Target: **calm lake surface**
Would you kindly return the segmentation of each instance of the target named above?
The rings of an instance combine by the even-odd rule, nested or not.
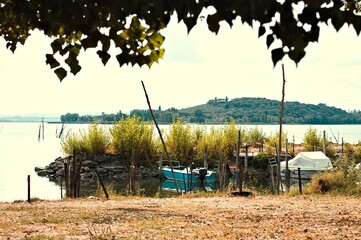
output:
[[[47,178],[38,177],[34,171],[34,167],[39,166],[45,166],[58,157],[63,155],[61,151],[60,139],[56,137],[56,133],[60,131],[61,124],[45,124],[44,139],[40,135],[40,142],[38,139],[39,127],[40,123],[0,123],[0,159],[1,163],[0,172],[0,201],[27,200],[27,176],[31,175],[31,197],[37,197],[43,199],[60,199],[60,186],[51,181]],[[338,138],[340,142],[343,137],[344,142],[357,143],[361,138],[361,125],[311,125],[320,132],[325,131],[328,138]],[[310,125],[283,125],[283,131],[287,132],[288,136],[289,142],[301,143],[305,133],[310,127]],[[257,127],[267,134],[274,133],[279,130],[279,125],[258,125]],[[70,131],[77,132],[81,129],[87,129],[87,124],[71,124],[65,126],[65,133]],[[245,125],[241,128],[255,128],[255,125]],[[169,126],[162,125],[161,128],[168,130]],[[154,184],[151,188],[158,188]],[[206,129],[211,126],[205,126]]]

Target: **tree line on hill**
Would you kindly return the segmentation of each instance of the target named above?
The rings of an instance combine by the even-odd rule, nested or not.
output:
[[[229,100],[228,98],[222,99],[213,99],[204,104],[182,109],[170,108],[162,111],[160,106],[158,110],[153,110],[154,115],[158,123],[163,124],[169,124],[173,122],[177,119],[182,119],[182,121],[187,123],[208,124],[222,124],[232,119],[238,124],[279,124],[280,101],[263,98],[250,98],[245,97]],[[295,101],[296,102],[285,102],[284,107],[283,124],[361,124],[361,111],[357,110],[349,112],[335,107],[331,107],[321,103],[316,105],[312,104],[306,104]],[[120,111],[114,114],[109,114],[103,113],[97,116],[86,115],[82,116],[76,113],[68,113],[61,116],[61,121],[71,123],[87,123],[97,121],[103,123],[112,123],[118,121],[124,117],[138,115],[143,121],[152,121],[152,117],[148,109],[134,109],[129,114],[124,114]]]

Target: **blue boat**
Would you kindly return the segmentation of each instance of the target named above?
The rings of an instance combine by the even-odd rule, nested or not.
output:
[[[215,182],[216,180],[217,175],[215,171],[208,170],[205,168],[195,168],[191,170],[191,167],[181,166],[178,161],[172,161],[173,175],[172,172],[171,167],[168,165],[163,165],[161,166],[162,170],[162,175],[166,178],[174,181],[174,177],[177,181],[190,182]]]

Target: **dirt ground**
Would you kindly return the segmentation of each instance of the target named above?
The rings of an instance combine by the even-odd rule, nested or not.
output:
[[[361,239],[361,198],[334,196],[255,196],[251,197],[215,196],[211,197],[185,198],[128,198],[106,201],[94,198],[90,199],[47,201],[37,201],[31,204],[26,202],[6,203],[0,203],[0,239],[166,239]]]

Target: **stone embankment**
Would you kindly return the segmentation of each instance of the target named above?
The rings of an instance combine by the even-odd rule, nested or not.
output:
[[[129,179],[129,163],[127,164],[122,163],[119,156],[112,154],[106,154],[104,155],[95,156],[93,159],[88,158],[82,161],[81,174],[81,178],[83,180],[92,178],[96,176],[95,169],[103,179],[111,180],[120,179]],[[35,167],[35,172],[39,175],[37,176],[52,178],[56,178],[64,177],[64,161],[70,161],[72,157],[58,157],[52,162],[48,166],[42,167]],[[157,177],[159,173],[155,167],[152,169],[142,166],[138,166],[140,167],[136,167],[136,179],[144,178]]]

